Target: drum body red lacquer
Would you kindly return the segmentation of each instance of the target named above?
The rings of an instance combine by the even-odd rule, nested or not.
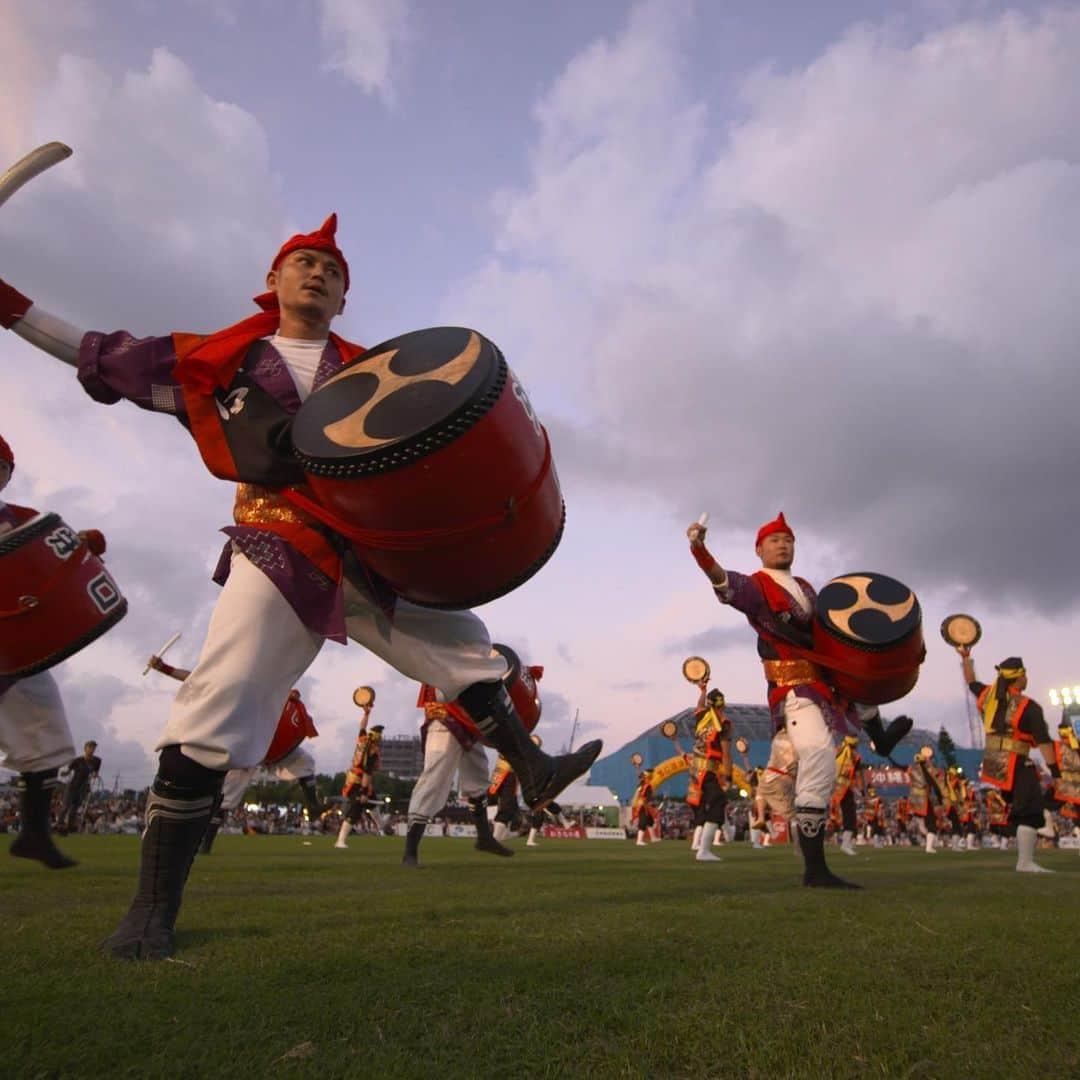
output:
[[[18,528],[0,537],[0,676],[22,678],[41,672],[81,650],[119,621],[127,611],[127,603],[102,562],[56,513],[38,514]]]
[[[876,572],[860,572],[833,579],[818,593],[813,630],[815,652],[819,663],[829,671],[831,683],[839,693],[850,701],[868,704],[884,704],[902,698],[914,688],[925,653],[920,606],[914,593],[899,581]]]
[[[546,432],[535,415],[526,394],[495,345],[471,329],[443,327],[409,333],[371,349],[313,392],[298,412],[293,425],[293,443],[317,502],[354,528],[347,533],[359,558],[409,601],[450,610],[477,606],[507,593],[532,576],[554,552],[563,532],[564,506]]]

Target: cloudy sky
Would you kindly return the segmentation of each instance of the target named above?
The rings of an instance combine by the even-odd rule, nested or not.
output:
[[[685,550],[685,524],[709,510],[711,547],[723,565],[752,570],[755,528],[783,508],[798,536],[797,570],[819,584],[842,572],[876,568],[910,583],[922,600],[929,653],[918,688],[897,708],[966,742],[967,712],[958,663],[937,632],[946,613],[968,610],[982,621],[981,673],[1010,652],[1024,655],[1035,691],[1080,680],[1080,603],[1074,567],[1080,291],[1080,6],[954,0],[737,3],[375,0],[132,0],[128,4],[0,0],[0,169],[53,138],[76,152],[0,210],[0,274],[48,309],[87,329],[211,330],[244,316],[281,239],[337,210],[354,282],[338,332],[366,344],[440,322],[479,327],[500,345],[548,426],[569,512],[565,539],[551,563],[523,589],[481,610],[494,635],[546,667],[543,733],[555,745],[567,739],[573,714],[612,749],[695,697],[679,670],[688,652],[705,654],[730,700],[760,702],[764,688],[746,623],[719,605]],[[110,782],[145,783],[174,683],[140,674],[148,652],[180,629],[172,662],[193,662],[216,594],[209,577],[231,509],[231,490],[204,472],[190,438],[170,419],[92,403],[64,366],[7,334],[0,337],[0,426],[19,462],[6,496],[108,533],[110,566],[132,607],[116,630],[58,669],[77,741],[97,737]],[[355,732],[354,686],[377,687],[377,716],[393,734],[416,730],[415,688],[358,648],[329,644],[300,685],[323,736],[313,745],[321,771],[344,768]]]

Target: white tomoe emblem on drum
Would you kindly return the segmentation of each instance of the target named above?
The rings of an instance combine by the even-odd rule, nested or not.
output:
[[[538,437],[542,439],[542,431],[540,423],[524,388],[511,370],[510,375],[512,392],[524,409]]]
[[[65,561],[78,550],[80,543],[79,538],[73,530],[66,526],[60,526],[49,534],[45,539],[46,544],[57,558]]]

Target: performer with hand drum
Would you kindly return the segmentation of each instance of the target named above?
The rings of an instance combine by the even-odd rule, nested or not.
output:
[[[80,383],[94,400],[108,405],[123,400],[178,419],[192,435],[211,473],[239,485],[229,539],[215,578],[223,584],[201,655],[177,696],[159,743],[159,768],[148,802],[138,889],[128,912],[103,948],[121,959],[163,959],[175,952],[174,929],[191,863],[228,770],[257,764],[270,743],[280,705],[327,640],[355,640],[411,679],[432,685],[462,705],[492,744],[513,764],[530,806],[543,805],[589,768],[602,747],[598,741],[556,759],[533,746],[502,684],[506,660],[493,655],[482,620],[468,611],[424,607],[404,597],[410,592],[423,603],[442,603],[447,593],[438,588],[471,545],[481,545],[499,574],[495,582],[470,573],[469,586],[482,597],[507,591],[542,565],[561,532],[561,500],[545,433],[497,349],[473,331],[445,327],[368,351],[331,333],[331,322],[343,312],[351,271],[336,239],[336,214],[315,231],[287,239],[271,261],[258,313],[208,337],[187,333],[138,339],[127,333],[82,332],[54,317],[8,284],[0,282],[0,324],[78,368]],[[399,520],[423,499],[402,497],[396,470],[446,446],[470,454],[471,471],[451,481],[440,468],[440,493],[431,493],[422,521]],[[333,381],[336,388],[326,407],[308,418],[303,466],[294,452],[293,424],[303,401]],[[0,178],[0,202],[42,167],[32,154]],[[474,505],[475,476],[489,472],[507,488]],[[356,486],[358,498],[342,497],[341,469],[362,482],[368,463],[377,475]],[[469,520],[444,523],[456,501],[469,501]],[[371,518],[358,524],[342,518],[359,507]],[[516,538],[504,553],[498,543],[509,535]],[[383,521],[380,506],[399,510]],[[380,572],[369,562],[385,555]]]
[[[955,646],[962,660],[963,673],[983,719],[985,735],[985,749],[980,771],[980,780],[997,788],[1009,805],[1008,829],[1017,836],[1017,872],[1048,873],[1053,872],[1034,861],[1038,830],[1044,822],[1044,800],[1037,769],[1029,756],[1032,749],[1039,750],[1055,781],[1061,774],[1054,746],[1040,705],[1024,694],[1027,684],[1027,673],[1021,657],[1011,656],[996,665],[997,677],[989,686],[977,680],[969,644]]]

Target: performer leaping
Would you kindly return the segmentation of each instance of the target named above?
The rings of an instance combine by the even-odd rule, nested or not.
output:
[[[290,423],[304,398],[364,350],[330,332],[331,321],[342,312],[350,282],[348,264],[335,239],[335,214],[313,233],[293,236],[277,251],[266,277],[267,292],[256,299],[261,312],[209,337],[187,334],[138,339],[125,332],[85,334],[49,314],[13,288],[0,281],[0,324],[79,369],[79,380],[93,399],[109,405],[125,398],[142,408],[171,415],[189,428],[210,471],[238,483],[235,518],[216,578],[223,585],[198,662],[177,695],[159,744],[159,768],[147,804],[138,888],[130,909],[103,948],[122,959],[164,959],[174,952],[174,927],[192,860],[228,770],[257,764],[270,743],[281,704],[328,639],[357,641],[412,680],[432,685],[464,706],[487,740],[512,763],[531,806],[546,803],[590,767],[603,745],[595,740],[573,754],[552,758],[532,744],[502,683],[508,663],[492,651],[488,631],[476,614],[419,607],[395,596],[386,584],[361,565],[346,540],[285,500],[280,491],[305,479],[291,452]]]
[[[806,580],[794,577],[791,572],[795,549],[795,538],[782,513],[758,531],[755,549],[763,568],[750,576],[723,569],[705,547],[706,526],[700,521],[687,528],[693,557],[710,581],[718,600],[742,612],[758,635],[758,652],[763,662],[768,686],[768,698],[775,729],[786,728],[798,760],[795,796],[795,817],[804,865],[803,885],[816,887],[859,888],[831,873],[826,864],[824,847],[827,810],[835,781],[833,731],[841,737],[860,726],[866,730],[877,753],[886,757],[911,726],[895,720],[886,731],[875,706],[857,711],[838,699],[821,668],[799,657],[798,649],[810,647],[815,592]]]

